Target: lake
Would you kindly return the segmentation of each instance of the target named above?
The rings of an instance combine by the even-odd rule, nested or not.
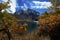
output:
[[[31,32],[36,29],[37,25],[37,23],[32,21],[32,22],[20,21],[16,23],[21,24],[27,23],[28,24],[27,31],[27,32]]]

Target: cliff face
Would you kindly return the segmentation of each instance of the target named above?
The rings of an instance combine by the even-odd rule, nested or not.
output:
[[[14,13],[15,17],[18,19],[23,20],[37,20],[37,18],[39,13],[34,10],[29,9],[25,10],[22,9],[20,10],[19,11]]]

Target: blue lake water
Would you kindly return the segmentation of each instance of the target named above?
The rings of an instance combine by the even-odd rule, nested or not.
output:
[[[31,22],[22,21],[18,22],[18,24],[22,24],[27,23],[28,24],[27,31],[27,32],[31,32],[36,29],[37,25],[37,23],[35,22]]]

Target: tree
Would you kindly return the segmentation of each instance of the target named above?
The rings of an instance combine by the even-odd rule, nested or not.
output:
[[[6,1],[8,2],[0,2],[0,12],[4,9],[11,7],[8,5],[10,0]]]
[[[57,12],[52,12],[48,13],[49,16],[43,18],[43,16],[40,16],[39,19],[40,26],[39,27],[40,29],[38,33],[41,37],[41,33],[42,35],[46,35],[46,32],[48,36],[49,35],[51,39],[52,40],[56,40],[54,39],[59,40],[60,40],[60,33],[59,35],[60,31],[60,14],[57,14]]]
[[[53,5],[54,9],[56,9],[60,4],[59,0],[49,0]]]
[[[60,4],[59,0],[49,0],[52,4],[52,6],[48,8],[51,9],[53,11],[58,12],[56,13],[60,13]]]
[[[4,9],[11,7],[9,6],[8,5],[10,0],[6,1],[8,2],[0,2],[0,26],[1,24],[0,29],[0,33],[2,31],[8,35],[8,39],[10,40],[11,39],[11,35],[9,29],[12,19],[12,16],[6,11],[2,12],[2,10],[6,10]],[[5,40],[4,37],[3,39]],[[1,38],[1,40],[2,40],[2,39]]]

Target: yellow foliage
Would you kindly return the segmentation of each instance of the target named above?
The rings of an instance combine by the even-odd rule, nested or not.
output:
[[[60,23],[60,14],[59,14],[52,12],[53,13],[48,13],[47,18],[46,15],[43,19],[43,16],[39,16],[39,20],[38,20],[40,24],[40,29],[44,29],[46,24],[47,26],[45,27],[49,29],[47,30],[52,30],[55,26],[54,25],[58,23]],[[49,16],[48,17],[48,15],[49,15]],[[45,25],[44,26],[44,24],[45,24]],[[43,26],[42,27],[42,25],[43,25]]]

